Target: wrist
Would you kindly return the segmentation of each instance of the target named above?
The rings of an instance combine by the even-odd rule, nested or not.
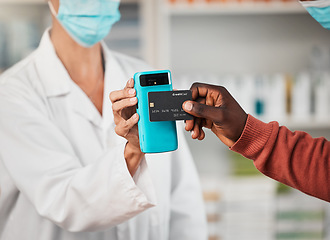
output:
[[[141,152],[141,148],[134,145],[127,141],[126,146],[124,151],[124,155],[128,169],[132,177],[134,175],[138,168],[145,154]]]
[[[241,120],[234,138],[233,137],[233,142],[235,143],[240,139],[242,134],[243,134],[244,130],[246,127],[248,116],[248,114],[244,113],[244,117],[240,118]]]
[[[238,140],[230,149],[241,154],[247,158],[255,160],[256,158],[265,147],[270,137],[274,132],[278,131],[278,123],[274,122],[270,123],[265,123],[257,119],[250,115],[248,117],[246,125],[241,136]]]
[[[125,149],[125,153],[127,150],[128,155],[130,153],[138,154],[136,153],[144,154],[141,151],[140,146],[135,146],[137,145],[130,143],[132,142],[127,141]]]

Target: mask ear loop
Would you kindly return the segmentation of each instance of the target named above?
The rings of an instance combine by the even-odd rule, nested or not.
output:
[[[48,4],[51,12],[56,18],[57,14],[51,1],[49,0],[48,0]]]

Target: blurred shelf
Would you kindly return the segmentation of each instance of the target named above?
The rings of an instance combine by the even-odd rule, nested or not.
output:
[[[45,4],[48,3],[44,0],[0,0],[0,4]]]
[[[330,129],[330,118],[328,121],[324,120],[322,121],[316,120],[313,118],[312,118],[309,120],[303,121],[299,121],[292,119],[289,118],[289,119],[281,121],[278,121],[280,125],[281,126],[285,126],[291,130],[317,130]],[[260,118],[262,121],[266,122],[270,122],[270,120],[266,120],[262,118]]]
[[[330,129],[330,122],[302,122],[288,121],[290,122],[285,122],[283,125],[280,121],[280,125],[288,127],[289,129],[298,130],[315,130]]]
[[[306,11],[299,2],[292,1],[288,2],[252,2],[249,1],[245,2],[241,2],[219,3],[196,3],[192,4],[186,3],[167,3],[163,9],[165,13],[175,16],[188,15],[219,15],[242,14],[252,15],[257,14],[293,14],[306,13]]]

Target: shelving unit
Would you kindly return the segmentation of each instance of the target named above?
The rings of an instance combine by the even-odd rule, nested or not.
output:
[[[145,0],[146,5],[153,5],[152,14],[149,13],[150,16],[145,16],[146,21],[154,22],[148,24],[147,35],[152,36],[148,41],[148,45],[152,46],[147,51],[147,61],[160,68],[171,67],[172,62],[170,57],[172,30],[173,19],[187,17],[196,18],[236,16],[243,17],[241,16],[276,15],[297,15],[306,14],[307,12],[301,5],[299,2],[292,1],[280,2],[282,1],[256,2],[250,1],[218,3],[205,3],[201,2],[191,3],[181,1],[179,2],[171,3],[165,0],[158,0],[154,1],[150,0]]]
[[[168,68],[172,70],[174,83],[192,76],[205,76],[204,83],[212,79],[206,77],[210,74],[220,78],[227,75],[241,76],[243,74],[271,74],[284,73],[293,75],[308,68],[310,52],[314,45],[328,45],[330,38],[330,32],[323,29],[306,11],[299,2],[252,2],[202,3],[186,3],[182,0],[174,3],[164,0],[147,0],[153,7],[153,11],[149,19],[149,26],[147,35],[149,36],[148,61],[160,69]],[[211,176],[222,183],[230,171],[233,163],[230,153],[211,132],[207,131],[205,140],[201,142],[191,139],[189,133],[185,134],[202,179]],[[281,120],[280,125],[286,126],[292,130],[301,130],[309,132],[314,137],[324,136],[330,138],[330,120],[318,121],[313,118],[297,120],[288,117]],[[264,231],[267,235],[248,238],[254,232],[252,228],[248,229],[240,226],[239,232],[242,236],[238,238],[228,234],[225,229],[220,229],[220,239],[276,239],[275,228]],[[266,224],[269,220],[266,211],[262,213],[256,213],[246,217],[245,222],[254,222],[253,215],[261,215],[265,217],[262,221]],[[276,197],[268,203],[270,209],[276,210]],[[295,201],[298,202],[308,197],[300,194]],[[226,211],[220,209],[220,219],[226,219],[222,214]],[[250,161],[245,159],[247,164],[254,165]],[[189,88],[190,84],[185,84],[184,89]],[[197,77],[199,81],[203,81],[203,77]],[[219,225],[227,225],[226,220]],[[316,201],[320,206],[322,206],[321,201]],[[222,84],[215,81],[211,84]],[[246,182],[250,178],[245,176]],[[247,207],[251,207],[247,202]],[[213,194],[217,193],[216,189]]]
[[[330,121],[315,121],[314,117],[313,119],[312,117],[310,121],[296,121],[289,118],[288,120],[280,121],[279,122],[280,126],[285,126],[289,128],[290,130],[295,131],[293,130],[309,131],[313,132],[314,131],[322,130],[326,130],[330,129]],[[328,136],[329,138],[330,134],[324,133],[327,138]],[[268,122],[266,119],[265,122]],[[261,120],[263,120],[262,117]]]
[[[184,3],[165,3],[163,9],[163,13],[175,16],[192,15],[224,15],[243,14],[247,15],[252,14],[288,14],[303,13],[307,11],[302,7],[300,3],[296,2],[254,2],[240,2],[218,3],[196,3],[192,4]]]
[[[172,68],[173,76],[180,79],[184,75],[203,75],[213,74],[219,76],[230,74],[238,75],[247,74],[275,74],[279,73],[290,74],[295,74],[306,69],[309,64],[309,59],[310,52],[314,45],[322,44],[326,46],[330,38],[330,32],[322,28],[306,11],[299,2],[291,1],[269,1],[265,2],[241,1],[233,1],[210,3],[199,1],[192,3],[181,1],[172,2],[165,0],[156,0],[155,12],[158,17],[148,35],[153,36],[153,48],[149,48],[154,54],[149,61],[159,68]],[[317,122],[314,118],[298,121],[288,118],[280,123],[292,129],[305,129],[311,131],[321,129],[330,129],[330,121]]]
[[[48,3],[44,0],[0,0],[0,4],[46,4]]]

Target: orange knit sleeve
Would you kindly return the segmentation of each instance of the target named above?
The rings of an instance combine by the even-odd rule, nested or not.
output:
[[[258,170],[267,176],[301,191],[307,194],[324,200],[330,202],[330,142],[323,138],[313,138],[307,133],[299,131],[293,132],[285,127],[279,127],[278,122],[265,123],[249,115],[247,121],[245,128],[240,138],[230,149],[254,161],[254,164]]]

